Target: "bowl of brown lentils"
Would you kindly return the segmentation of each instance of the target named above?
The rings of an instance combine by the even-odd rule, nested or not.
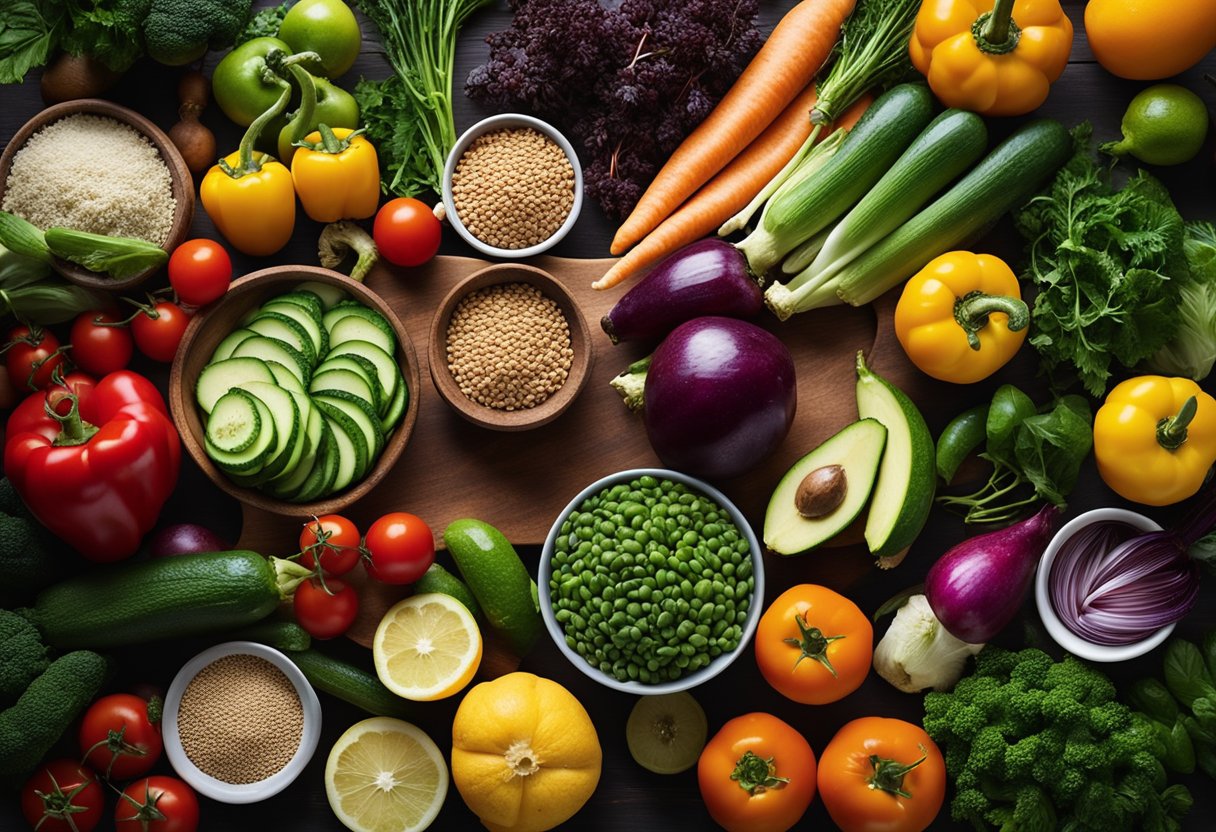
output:
[[[443,300],[432,321],[428,352],[431,377],[442,398],[465,419],[484,428],[503,431],[523,431],[552,422],[571,405],[588,380],[592,357],[589,331],[576,302],[562,283],[543,270],[527,265],[509,263],[492,265],[471,274],[455,286]]]
[[[485,255],[501,259],[524,258],[539,254],[559,242],[574,225],[583,201],[582,170],[573,147],[562,134],[546,122],[521,114],[501,114],[482,120],[464,132],[448,155],[443,178],[442,197],[448,221],[465,241]]]

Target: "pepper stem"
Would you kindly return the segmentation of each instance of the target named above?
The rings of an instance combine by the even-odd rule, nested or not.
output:
[[[268,67],[263,72],[263,80],[268,83],[274,83],[280,86],[280,94],[275,104],[255,119],[249,126],[242,138],[238,150],[239,154],[238,165],[235,169],[224,159],[220,159],[218,165],[224,172],[235,180],[259,171],[267,155],[260,154],[254,159],[254,145],[266,126],[284,111],[290,101],[292,89],[289,83]],[[293,72],[297,67],[291,66]]]
[[[1160,420],[1157,425],[1157,441],[1164,448],[1171,451],[1176,450],[1184,444],[1188,437],[1188,427],[1197,412],[1197,400],[1195,396],[1191,396],[1184,403],[1177,414]]]
[[[903,788],[903,781],[906,775],[927,759],[927,750],[921,745],[922,756],[914,762],[909,764],[903,764],[891,759],[883,758],[873,754],[869,756],[870,763],[874,769],[874,773],[867,778],[868,788],[877,789],[905,798],[909,798],[913,796]]]
[[[972,27],[972,33],[978,48],[983,52],[990,54],[1003,54],[1014,51],[1020,39],[1021,29],[1012,18],[1012,14],[1015,0],[996,0],[992,10],[979,16]]]
[[[335,155],[339,154],[350,148],[353,139],[364,133],[366,128],[360,128],[351,132],[341,140],[337,138],[332,128],[321,122],[317,127],[322,139],[318,142],[309,142],[302,139],[293,142],[293,146],[304,148],[312,151]]]
[[[795,669],[801,661],[807,658],[811,658],[820,663],[836,677],[837,673],[826,654],[827,647],[832,642],[846,637],[842,635],[832,636],[825,636],[819,628],[809,626],[802,614],[795,614],[795,620],[800,632],[800,638],[790,638],[782,640],[788,645],[800,648],[801,652],[794,665]]]
[[[48,392],[44,405],[44,411],[61,425],[61,431],[52,443],[56,447],[84,445],[98,432],[99,428],[83,420],[79,411],[78,396],[65,384],[66,394],[55,398],[53,405],[50,397],[55,390]],[[69,401],[69,412],[65,415],[60,415],[55,406],[64,401]]]
[[[956,321],[966,334],[970,348],[977,352],[982,347],[977,333],[989,324],[989,315],[995,312],[1004,312],[1008,318],[1007,328],[1011,331],[1019,331],[1027,327],[1030,321],[1030,314],[1027,304],[1018,298],[1000,295],[992,295],[979,291],[973,291],[956,300],[954,308],[954,316]]]
[[[317,102],[316,85],[314,77],[302,67],[294,63],[288,66],[288,70],[299,86],[301,91],[301,102],[290,123],[290,144],[293,146],[310,132],[309,128],[314,120]]]
[[[750,796],[790,782],[788,778],[776,776],[776,768],[773,757],[763,759],[748,749],[738,761],[729,779],[736,781],[740,787],[747,791]]]

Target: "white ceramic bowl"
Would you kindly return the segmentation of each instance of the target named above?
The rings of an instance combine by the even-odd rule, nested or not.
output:
[[[1124,645],[1099,645],[1084,639],[1068,628],[1058,616],[1050,599],[1049,584],[1051,567],[1061,546],[1083,527],[1095,522],[1122,522],[1144,532],[1160,531],[1162,527],[1151,519],[1135,512],[1119,508],[1100,508],[1083,513],[1063,526],[1051,540],[1038,565],[1035,586],[1035,599],[1042,622],[1050,635],[1058,645],[1074,655],[1094,662],[1120,662],[1143,655],[1163,643],[1174,630],[1175,624],[1166,625],[1140,641]]]
[[[576,152],[570,143],[556,128],[541,120],[527,115],[507,113],[490,117],[476,123],[462,134],[448,155],[442,179],[442,198],[448,221],[463,240],[480,252],[490,257],[502,259],[519,259],[537,255],[547,250],[564,238],[576,222],[583,203],[583,174]],[[574,174],[574,201],[566,220],[551,237],[536,245],[519,249],[504,249],[489,245],[474,236],[462,223],[456,211],[452,194],[451,180],[458,161],[471,144],[480,136],[493,131],[520,127],[530,127],[546,135],[562,149],[571,164]]]
[[[723,672],[746,648],[752,640],[762,611],[765,585],[762,550],[751,526],[733,503],[716,488],[698,479],[675,471],[663,469],[630,469],[607,476],[590,484],[576,495],[559,514],[546,538],[539,563],[537,579],[542,616],[549,634],[558,648],[575,667],[592,679],[609,688],[636,695],[655,695],[672,693],[689,689],[708,681]],[[737,646],[733,651],[717,656],[706,666],[675,680],[662,683],[622,682],[591,665],[566,643],[564,629],[556,619],[550,595],[551,561],[560,527],[565,520],[584,500],[604,489],[645,475],[675,481],[710,498],[725,510],[748,542],[751,552],[754,586],[747,617]]]
[[[170,763],[177,774],[200,794],[224,803],[241,804],[264,800],[280,792],[296,779],[314,754],[321,733],[321,708],[315,691],[296,665],[281,652],[265,645],[246,641],[234,641],[216,645],[201,652],[186,663],[173,679],[165,698],[162,725],[164,747]],[[183,693],[190,682],[202,669],[220,658],[241,654],[256,656],[272,663],[290,680],[301,702],[303,711],[303,728],[299,748],[286,766],[267,779],[249,784],[232,784],[217,779],[201,771],[187,756],[180,742],[177,719]]]

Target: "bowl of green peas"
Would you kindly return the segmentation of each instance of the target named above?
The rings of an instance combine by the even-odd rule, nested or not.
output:
[[[554,522],[545,542],[538,570],[542,618],[557,647],[579,670],[607,687],[634,694],[655,695],[690,689],[718,675],[735,660],[754,635],[762,608],[764,585],[762,551],[752,528],[728,498],[708,483],[675,471],[662,469],[631,469],[594,481],[573,498]]]

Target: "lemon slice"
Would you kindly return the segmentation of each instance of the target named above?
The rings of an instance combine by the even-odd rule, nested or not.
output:
[[[433,741],[415,725],[392,718],[378,717],[360,721],[344,732],[330,751],[325,770],[326,793],[332,810],[344,825],[355,832],[419,832],[429,827],[439,813],[448,791],[449,773],[442,754]]]
[[[451,596],[438,593],[426,593],[407,598],[390,608],[379,624],[373,642],[373,657],[377,674],[386,687],[403,698],[419,701],[428,701],[448,697],[462,690],[475,676],[482,654],[482,638],[476,622],[465,606]]]

